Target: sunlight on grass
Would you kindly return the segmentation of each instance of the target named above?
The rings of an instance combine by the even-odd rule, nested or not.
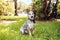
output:
[[[0,16],[0,19],[3,20],[19,20],[24,18],[25,20],[27,17],[15,16]]]
[[[49,21],[47,22],[41,22],[37,21],[35,25],[34,37],[33,35],[32,37],[28,35],[22,35],[19,30],[20,30],[20,28],[22,25],[26,20],[24,19],[23,21],[19,21],[12,23],[8,25],[5,24],[4,26],[4,24],[0,25],[0,40],[60,40],[60,30],[59,32],[60,28],[60,22],[55,21],[54,23],[54,21],[50,22]]]

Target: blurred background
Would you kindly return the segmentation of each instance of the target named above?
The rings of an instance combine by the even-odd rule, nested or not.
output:
[[[0,40],[60,40],[60,0],[0,0]],[[35,16],[36,24],[35,22],[34,36],[30,37],[29,35],[22,35],[20,32],[20,28],[24,23],[25,22],[27,21],[27,13],[32,10],[34,12]]]
[[[33,10],[34,9],[35,14],[36,12],[36,17],[38,18],[35,18],[39,20],[42,19],[46,20],[45,19],[47,20],[56,18],[60,18],[60,0],[0,0],[0,16],[21,16],[19,15],[23,16],[21,15],[27,16],[26,12],[27,14],[27,8],[29,10]]]

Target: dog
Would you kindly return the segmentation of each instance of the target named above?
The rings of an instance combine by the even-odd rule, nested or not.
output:
[[[33,35],[34,28],[34,24],[36,24],[32,21],[34,20],[34,15],[33,11],[30,11],[28,14],[28,19],[27,20],[20,29],[20,31],[22,34],[26,34]]]

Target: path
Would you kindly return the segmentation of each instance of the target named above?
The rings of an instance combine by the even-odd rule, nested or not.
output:
[[[60,21],[60,19],[55,19],[58,21]]]
[[[17,21],[10,21],[2,20],[4,21],[0,21],[0,24],[9,24]]]

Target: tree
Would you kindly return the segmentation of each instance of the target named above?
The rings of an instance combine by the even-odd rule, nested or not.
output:
[[[14,10],[13,3],[8,0],[6,1],[0,0],[0,15],[6,15],[6,17],[9,13],[12,14],[14,13]]]
[[[44,18],[48,20],[49,18],[48,14],[49,15],[51,11],[51,0],[43,0],[43,8],[42,13],[46,16]]]
[[[36,14],[39,19],[40,17],[40,13],[42,9],[42,0],[33,0],[33,7],[36,11]]]
[[[57,0],[57,11],[60,15],[60,2]]]
[[[33,0],[33,6],[32,7],[37,10],[37,12],[38,14],[40,9],[41,10],[40,2],[41,4],[42,0]]]
[[[14,1],[15,9],[15,16],[19,15],[17,13],[17,0],[12,0]]]
[[[55,2],[53,2],[53,7],[52,5],[53,9],[52,7],[52,13],[50,15],[51,18],[56,18],[58,10],[57,11],[57,7],[60,8],[56,5],[58,5],[58,0],[55,0]]]
[[[34,5],[37,11],[38,14],[39,12],[39,18],[42,18],[40,17],[48,19],[48,16],[51,10],[51,0],[37,0],[35,4]]]

